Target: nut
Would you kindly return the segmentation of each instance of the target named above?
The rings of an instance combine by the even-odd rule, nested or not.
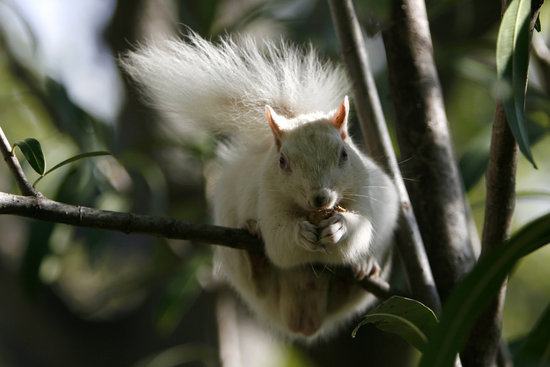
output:
[[[312,223],[313,224],[318,225],[321,221],[330,217],[336,213],[342,213],[347,211],[342,207],[338,205],[337,204],[334,208],[328,209],[323,209],[319,210],[309,213],[308,218],[307,216],[308,221]]]

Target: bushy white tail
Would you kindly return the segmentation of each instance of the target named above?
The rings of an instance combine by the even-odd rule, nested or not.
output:
[[[170,40],[148,45],[126,55],[121,62],[130,75],[140,84],[146,95],[154,105],[168,120],[210,132],[238,136],[245,139],[256,139],[271,133],[265,117],[265,104],[270,105],[279,113],[287,117],[321,111],[326,112],[337,107],[347,92],[348,84],[341,68],[321,61],[313,49],[303,50],[284,43],[258,42],[246,36],[237,40],[227,37],[216,44],[205,40],[195,34],[191,34],[184,40]]]

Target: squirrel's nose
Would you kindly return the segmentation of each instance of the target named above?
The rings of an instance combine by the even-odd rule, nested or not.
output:
[[[314,205],[316,209],[326,209],[331,207],[334,206],[336,199],[336,195],[333,191],[324,188],[317,191],[313,197],[313,205]]]

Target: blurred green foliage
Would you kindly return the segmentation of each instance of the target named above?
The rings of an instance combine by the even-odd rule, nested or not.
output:
[[[34,364],[46,353],[51,360],[66,358],[63,365],[112,365],[170,365],[153,363],[158,356],[188,355],[186,344],[197,341],[207,346],[193,360],[215,365],[216,335],[212,293],[198,280],[197,273],[209,272],[211,250],[205,245],[136,236],[129,236],[25,220],[0,218],[0,228],[4,243],[0,248],[2,274],[20,274],[9,279],[22,282],[25,293],[14,293],[10,302],[28,302],[29,295],[57,328],[50,343],[29,338],[32,351],[17,361]],[[39,140],[49,162],[58,162],[82,152],[97,150],[111,151],[115,157],[99,157],[64,167],[42,179],[39,188],[47,197],[64,202],[107,209],[169,216],[202,223],[210,220],[202,173],[214,149],[211,141],[189,143],[164,128],[153,111],[144,105],[133,85],[125,80],[125,98],[116,122],[101,121],[95,113],[75,103],[63,80],[58,80],[17,57],[16,47],[28,47],[0,24],[0,123],[12,143],[32,136]],[[500,14],[500,1],[448,0],[427,2],[437,66],[444,91],[453,142],[478,229],[483,218],[484,178],[496,92],[495,46]],[[103,39],[114,57],[154,34],[156,27],[178,34],[190,28],[209,38],[227,32],[253,32],[260,37],[284,37],[299,43],[310,42],[332,60],[339,60],[339,50],[327,2],[318,0],[235,1],[229,0],[167,0],[162,2],[118,0]],[[550,180],[550,147],[548,133],[550,125],[550,66],[534,56],[526,101],[529,135],[539,168],[535,173],[524,158],[520,158],[517,183],[518,191],[529,193],[518,198],[515,220],[515,229],[542,213],[550,211],[548,188]],[[522,261],[511,278],[505,311],[504,333],[507,338],[519,338],[530,329],[550,301],[550,267],[550,251],[544,249]],[[391,12],[388,1],[356,0],[357,12],[369,36],[370,61],[378,67],[376,77],[387,119],[391,124],[393,113],[378,30],[386,26]],[[15,335],[14,340],[23,340],[41,325],[35,322],[29,332],[22,331],[29,313],[14,313],[9,323],[0,322],[5,335]],[[286,364],[290,366],[331,365],[337,358],[306,356],[302,348],[290,349]],[[18,192],[5,166],[0,164],[0,190],[7,192]],[[100,356],[96,351],[104,347],[99,330],[112,333],[112,356]],[[540,36],[549,43],[550,10],[543,6]],[[33,181],[37,175],[24,163],[25,174]],[[84,330],[90,335],[79,343],[77,336]],[[6,303],[4,313],[18,308]],[[21,348],[25,343],[15,343],[6,347]]]

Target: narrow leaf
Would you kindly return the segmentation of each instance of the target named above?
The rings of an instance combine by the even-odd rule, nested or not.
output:
[[[61,162],[45,172],[42,176],[37,179],[33,184],[34,188],[42,178],[53,171],[66,165],[78,160],[85,158],[100,156],[111,155],[111,153],[110,152],[102,151],[96,151],[94,152],[89,152],[80,154],[67,159]]]
[[[45,170],[45,158],[40,145],[39,141],[33,138],[28,138],[17,142],[13,145],[20,148],[24,156],[31,166],[38,174],[43,175]]]
[[[535,326],[528,335],[523,342],[518,353],[514,359],[514,365],[519,366],[550,366],[550,305],[548,305]]]
[[[498,246],[488,255],[479,261],[469,274],[457,285],[445,304],[440,322],[432,333],[427,347],[421,360],[420,367],[444,366],[453,366],[454,359],[467,337],[470,327],[482,310],[494,296],[507,275],[520,258],[550,242],[550,214],[547,214],[528,224],[509,240]]]
[[[393,296],[364,317],[360,324],[353,330],[352,335],[354,337],[361,326],[367,324],[372,324],[383,331],[397,334],[419,350],[422,351],[426,345],[430,334],[437,324],[437,318],[432,310],[420,302],[412,299],[397,296]]]
[[[501,89],[501,97],[509,125],[521,151],[530,162],[536,167],[532,154],[525,125],[525,96],[527,84],[529,57],[531,0],[512,0],[503,16],[498,35],[497,42],[496,57],[497,73]]]

